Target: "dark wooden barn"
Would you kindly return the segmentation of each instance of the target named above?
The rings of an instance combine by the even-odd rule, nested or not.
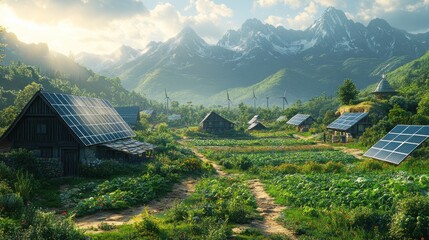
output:
[[[143,160],[152,153],[154,146],[131,139],[135,134],[114,109],[107,100],[39,91],[32,98],[0,139],[1,151],[8,151],[12,149],[24,148],[33,152],[39,158],[56,159],[63,165],[63,175],[78,175],[78,164],[88,164],[103,159],[112,159],[131,162]]]
[[[230,121],[222,117],[216,113],[212,111],[213,112],[208,113],[205,117],[200,123],[201,129],[205,131],[210,132],[216,133],[229,131],[234,129],[234,124]]]
[[[140,120],[140,107],[138,106],[129,106],[125,107],[115,107],[115,109],[118,113],[124,120],[128,125],[133,126],[137,126],[137,125]]]

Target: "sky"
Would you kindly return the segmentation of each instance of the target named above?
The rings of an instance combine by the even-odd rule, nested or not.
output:
[[[186,26],[192,27],[204,40],[211,44],[215,44],[228,29],[238,29],[247,19],[256,18],[266,23],[291,29],[304,30],[320,17],[325,9],[331,6],[344,11],[349,19],[366,25],[371,19],[382,18],[386,20],[394,27],[414,33],[429,31],[429,0],[277,0],[126,0],[0,0],[0,24],[9,32],[15,33],[20,40],[27,43],[47,43],[51,49],[68,55],[83,52],[99,54],[107,54],[113,52],[122,45],[126,45],[143,50],[150,41],[165,41],[174,36]]]

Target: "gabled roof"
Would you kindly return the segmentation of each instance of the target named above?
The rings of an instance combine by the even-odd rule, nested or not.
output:
[[[126,123],[132,125],[136,125],[138,122],[140,111],[140,107],[138,106],[129,106],[125,107],[115,107],[115,109],[122,118],[123,118]]]
[[[303,123],[308,119],[311,118],[312,120],[312,117],[310,115],[306,114],[296,114],[296,115],[292,117],[288,122],[287,120],[287,124],[293,125],[295,126],[299,126]]]
[[[232,122],[226,119],[213,111],[212,111],[208,113],[203,119],[200,123],[201,124],[206,121],[209,117],[213,116],[218,117],[232,124],[233,124]]]
[[[33,97],[27,104],[9,128],[2,137],[2,139],[8,135],[24,115],[29,107],[36,98],[40,97],[72,132],[76,139],[84,145],[88,146],[115,141],[115,140],[129,138],[136,135],[132,130],[107,100],[63,94],[59,93],[54,93],[39,91]]]
[[[396,92],[391,86],[387,80],[386,80],[384,76],[383,77],[379,82],[377,85],[376,89],[372,92],[373,94],[382,93],[396,93]]]
[[[257,121],[253,123],[248,127],[248,130],[259,129],[267,129],[266,126],[264,126],[261,122],[257,122]]]
[[[361,120],[369,114],[366,112],[360,112],[358,113],[345,113],[339,117],[333,122],[326,127],[329,129],[345,131],[346,131],[356,124]]]
[[[248,124],[252,124],[258,121],[258,119],[259,115],[255,115],[252,119],[248,121]]]

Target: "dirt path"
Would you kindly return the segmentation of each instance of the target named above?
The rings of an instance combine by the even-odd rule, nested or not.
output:
[[[149,213],[154,214],[161,212],[173,206],[177,202],[179,202],[187,197],[195,191],[195,185],[196,183],[194,179],[188,179],[184,181],[173,186],[173,190],[164,197],[163,198],[154,200],[145,205],[128,209],[118,212],[101,212],[91,215],[76,219],[76,223],[79,228],[84,229],[96,229],[101,223],[105,223],[111,225],[121,225],[127,223],[132,223],[134,217],[141,213],[145,209],[147,209]]]
[[[281,213],[286,207],[279,205],[275,203],[273,198],[267,194],[264,188],[265,187],[263,183],[261,183],[259,179],[253,179],[247,181],[252,192],[257,202],[258,207],[257,210],[260,215],[264,217],[263,220],[255,220],[251,224],[267,235],[272,234],[282,234],[286,235],[291,239],[297,239],[291,231],[285,228],[275,220],[280,217]]]
[[[273,201],[275,200],[267,194],[264,188],[264,184],[261,183],[259,179],[254,179],[246,181],[247,182],[252,193],[256,200],[258,206],[257,210],[262,217],[263,215],[263,220],[253,220],[250,226],[256,228],[262,232],[267,236],[271,234],[282,234],[287,236],[291,239],[297,239],[292,232],[276,222],[276,219],[280,217],[281,212],[285,209],[285,207],[277,204]],[[211,164],[215,169],[218,174],[223,177],[229,176],[231,175],[222,171],[222,167],[214,162],[208,159],[202,154],[198,152],[194,147],[192,150],[196,156],[200,158],[203,161]],[[236,233],[241,231],[248,226],[244,225],[235,228]]]

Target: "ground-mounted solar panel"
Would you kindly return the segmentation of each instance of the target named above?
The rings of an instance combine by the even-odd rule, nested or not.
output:
[[[300,125],[307,120],[310,116],[311,115],[303,114],[296,114],[296,115],[292,117],[292,118],[287,121],[287,124],[294,125],[294,126],[298,126]]]
[[[329,129],[340,130],[345,131],[349,129],[369,114],[367,112],[363,112],[361,113],[345,113],[339,117],[333,122],[326,127]]]
[[[394,128],[380,140],[375,144],[366,152],[365,151],[364,156],[369,157],[388,162],[396,164],[399,164],[421,144],[429,137],[429,126],[411,125],[398,125]]]
[[[111,105],[108,101],[96,98],[80,97],[71,95],[45,92],[42,92],[43,97],[50,103],[55,110],[80,140],[87,146],[108,142],[120,139],[129,138],[135,136],[135,134],[129,126]]]

